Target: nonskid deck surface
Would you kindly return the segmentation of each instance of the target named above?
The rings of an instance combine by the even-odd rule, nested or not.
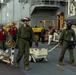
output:
[[[28,71],[26,71],[22,68],[24,68],[23,65],[23,57],[20,63],[20,68],[17,68],[13,66],[9,66],[2,62],[0,62],[0,75],[76,75],[76,67],[71,66],[69,63],[69,53],[67,49],[64,59],[64,64],[66,65],[62,66],[58,65],[58,61],[61,51],[61,46],[59,46],[53,50],[53,51],[49,53],[48,52],[47,61],[39,61],[39,60],[36,62],[30,62],[30,70]],[[51,43],[50,47],[49,45],[48,47],[47,43],[43,44],[39,42],[39,48],[43,48],[41,47],[45,48],[49,48],[47,49],[49,50],[57,44],[55,43]],[[74,54],[75,64],[76,62],[76,57],[75,59],[76,55],[76,49],[75,51],[76,47],[74,50]],[[16,58],[17,52],[19,50],[15,50],[15,60],[16,62]],[[36,47],[34,45],[34,43],[32,47]]]
[[[1,61],[0,62],[0,75],[27,75],[25,74],[24,74],[22,70],[13,66],[8,65],[5,63]]]
[[[68,50],[66,51],[64,59],[64,64],[66,65],[62,66],[58,65],[58,61],[61,51],[61,46],[58,46],[58,47],[53,50],[53,51],[48,54],[47,59],[49,61],[43,61],[41,62],[39,61],[35,63],[36,62],[30,62],[30,70],[29,71],[25,71],[23,70],[26,74],[27,75],[76,75],[76,67],[71,66],[69,62],[69,54]],[[52,42],[50,46],[47,46],[47,43],[44,44],[40,43],[39,44],[40,49],[42,47],[50,49],[49,50],[57,44],[53,42],[53,44]],[[76,62],[76,57],[75,59],[76,55],[76,47],[74,50],[74,54],[75,64]],[[22,66],[21,67],[22,69]]]

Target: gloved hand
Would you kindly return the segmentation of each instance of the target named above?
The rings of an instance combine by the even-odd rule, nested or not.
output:
[[[38,43],[35,43],[35,46],[38,47]]]

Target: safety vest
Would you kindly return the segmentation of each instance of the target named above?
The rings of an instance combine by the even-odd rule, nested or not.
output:
[[[3,28],[1,28],[2,30],[0,32],[0,39],[1,41],[5,41],[6,39],[6,34]]]
[[[17,27],[12,28],[14,29],[14,34],[18,33],[17,32]]]
[[[17,28],[15,27],[10,27],[9,34],[12,35],[16,34],[17,32]]]

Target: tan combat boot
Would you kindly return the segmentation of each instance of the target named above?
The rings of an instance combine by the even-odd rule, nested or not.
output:
[[[19,63],[16,63],[16,67],[19,68]]]
[[[59,65],[63,65],[65,64],[61,61],[59,61]]]
[[[29,66],[27,66],[23,69],[28,70],[29,70]]]
[[[73,63],[69,65],[74,66],[76,67],[76,64]]]

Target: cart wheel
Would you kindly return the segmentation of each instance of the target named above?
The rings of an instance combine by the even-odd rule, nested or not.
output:
[[[29,60],[30,62],[32,58],[30,54],[29,56]]]
[[[43,61],[44,59],[45,58],[41,58],[40,61]]]

